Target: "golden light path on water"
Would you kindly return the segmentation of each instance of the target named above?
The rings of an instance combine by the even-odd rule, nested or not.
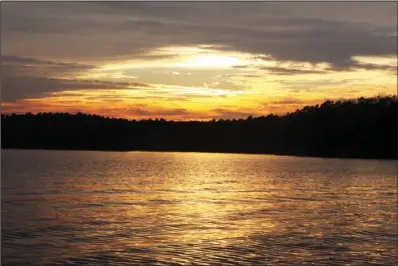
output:
[[[396,254],[397,230],[395,161],[322,159],[279,156],[199,153],[95,152],[31,151],[7,151],[1,155],[3,159],[2,210],[3,260],[11,265],[20,265],[27,261],[34,265],[96,264],[127,265],[147,264],[166,265],[212,265],[217,264],[232,265],[312,263],[318,265],[363,265],[369,263],[392,265]],[[25,161],[23,170],[17,166],[20,161]]]

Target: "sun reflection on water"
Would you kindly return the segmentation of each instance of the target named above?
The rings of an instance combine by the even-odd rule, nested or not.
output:
[[[41,156],[27,156],[34,162],[25,166],[30,171],[17,175],[10,169],[5,169],[4,194],[2,208],[3,216],[2,229],[3,257],[15,265],[20,265],[25,260],[33,261],[35,265],[77,264],[96,264],[129,265],[144,264],[169,265],[173,262],[179,265],[196,263],[201,265],[228,264],[250,265],[256,261],[268,264],[314,263],[318,265],[327,264],[332,256],[336,263],[359,265],[363,262],[382,262],[388,264],[396,252],[396,202],[394,198],[394,169],[382,164],[368,167],[369,162],[252,155],[185,153],[76,153],[70,156],[44,152]],[[36,158],[46,159],[54,161],[43,169],[34,164]],[[7,180],[7,171],[13,172],[16,178]],[[15,256],[15,250],[23,250],[23,256]],[[37,179],[29,179],[26,175],[37,175]]]

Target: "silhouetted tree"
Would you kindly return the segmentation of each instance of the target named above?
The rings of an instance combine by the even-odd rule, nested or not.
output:
[[[320,105],[308,106],[283,116],[271,115],[243,119],[177,122],[163,119],[130,120],[80,113],[74,115],[66,113],[10,114],[1,114],[2,148],[39,149],[77,149],[102,150],[192,151],[262,153],[309,156],[375,158],[397,158],[397,96],[378,96],[370,98],[362,97],[356,100],[336,101],[327,101]]]

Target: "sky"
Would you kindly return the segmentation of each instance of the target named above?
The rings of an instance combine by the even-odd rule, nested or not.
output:
[[[2,113],[49,112],[82,112],[131,119],[203,120],[240,118],[292,112],[307,105],[319,104],[327,100],[337,100],[397,93],[397,3],[389,2],[158,2],[2,2],[1,7],[1,105]]]

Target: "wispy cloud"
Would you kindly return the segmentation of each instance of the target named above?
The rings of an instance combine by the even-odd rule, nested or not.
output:
[[[296,75],[315,74],[323,74],[328,73],[328,71],[322,70],[315,70],[299,69],[280,67],[263,67],[260,69],[264,70],[273,75]]]
[[[14,101],[18,99],[33,97],[40,97],[48,93],[53,93],[59,91],[73,90],[92,89],[96,90],[101,89],[140,89],[149,87],[148,84],[128,82],[115,82],[100,80],[91,80],[79,79],[72,77],[81,71],[91,69],[93,66],[70,63],[50,61],[28,58],[5,56],[2,59],[1,69],[2,75],[2,101]]]

